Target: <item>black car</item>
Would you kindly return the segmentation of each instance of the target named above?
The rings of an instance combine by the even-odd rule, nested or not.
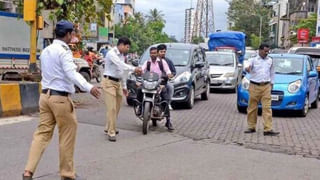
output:
[[[201,100],[208,100],[210,89],[209,66],[205,53],[203,48],[198,45],[179,43],[166,43],[167,48],[167,52],[166,57],[173,61],[177,72],[176,76],[171,80],[174,85],[174,93],[171,105],[174,109],[178,105],[183,104],[187,108],[191,109],[194,105],[194,100],[196,96],[201,96]],[[137,97],[135,91],[137,87],[135,82],[140,79],[133,74],[130,74],[127,81],[127,87],[129,92],[129,96],[127,98],[127,104],[132,105],[133,101],[131,100]],[[144,62],[150,59],[149,47],[137,62],[132,63],[137,66],[142,66]],[[150,46],[155,48],[158,44]]]

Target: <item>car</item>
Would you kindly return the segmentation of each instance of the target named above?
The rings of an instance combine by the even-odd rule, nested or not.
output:
[[[211,51],[207,51],[206,54],[210,67],[210,89],[227,89],[232,90],[235,92],[237,87],[238,81],[241,77],[242,68],[242,64],[239,64],[238,61],[237,56],[235,52],[229,52]]]
[[[174,93],[171,104],[173,108],[183,105],[187,108],[192,109],[194,105],[194,101],[197,96],[201,96],[201,100],[208,100],[210,91],[209,65],[206,57],[204,49],[198,45],[181,43],[165,43],[167,47],[166,57],[173,61],[177,72],[176,76],[171,80],[174,85]],[[129,93],[127,100],[128,105],[132,105],[133,101],[136,97],[136,82],[139,77],[136,77],[135,74],[129,74],[127,81],[127,86]],[[138,66],[142,66],[150,57],[149,51],[150,47],[155,47],[159,44],[155,44],[146,49],[141,57],[138,62],[132,62],[133,65]]]
[[[273,88],[271,93],[272,101],[271,108],[274,110],[295,110],[299,112],[302,116],[306,116],[308,112],[310,105],[313,109],[318,107],[319,82],[316,69],[310,57],[305,55],[285,54],[271,54],[269,55],[273,60],[275,71],[275,80]],[[238,86],[237,97],[237,107],[239,112],[245,112],[248,106],[249,94],[248,90],[250,83],[249,79],[251,74],[247,73]],[[259,103],[259,109],[261,106]]]
[[[314,66],[315,65],[318,72],[319,82],[320,80],[320,48],[310,47],[293,47],[295,48],[291,48],[288,52],[294,54],[298,54],[307,55],[311,57],[313,61]],[[320,95],[319,98],[320,100]]]

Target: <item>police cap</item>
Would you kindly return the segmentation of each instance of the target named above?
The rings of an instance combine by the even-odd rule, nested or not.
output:
[[[73,25],[70,21],[64,20],[59,20],[61,21],[57,22],[56,27],[56,31],[65,32],[69,31],[67,30],[71,30],[73,29]]]

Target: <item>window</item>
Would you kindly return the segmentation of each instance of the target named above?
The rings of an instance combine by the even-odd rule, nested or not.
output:
[[[310,58],[308,58],[307,63],[307,72],[310,72],[312,68],[311,66],[313,65],[310,63]]]

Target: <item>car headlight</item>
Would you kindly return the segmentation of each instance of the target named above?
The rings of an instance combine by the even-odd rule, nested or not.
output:
[[[174,82],[179,83],[188,82],[189,81],[191,77],[191,73],[187,71],[188,72],[185,72],[179,75],[175,78]]]
[[[134,73],[130,73],[128,77],[129,80],[136,81],[136,75],[135,77]]]
[[[250,82],[245,76],[242,80],[242,87],[246,90],[250,89],[249,88]]]
[[[158,82],[155,82],[143,81],[143,87],[146,89],[151,90],[156,89],[156,88],[158,84]]]
[[[228,78],[229,77],[234,77],[234,72],[227,72],[229,73],[225,73],[224,76],[224,77]]]
[[[300,88],[302,84],[302,81],[300,80],[296,80],[298,81],[295,81],[289,84],[288,88],[288,92],[291,93],[297,93],[295,92],[299,91]]]

